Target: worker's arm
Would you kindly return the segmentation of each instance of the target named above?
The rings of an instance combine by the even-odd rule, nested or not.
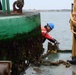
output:
[[[46,33],[47,34],[43,33],[42,32],[42,36],[52,42],[55,43],[56,40],[50,36],[50,35]]]

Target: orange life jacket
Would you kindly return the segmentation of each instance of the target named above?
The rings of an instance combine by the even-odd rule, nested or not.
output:
[[[54,38],[51,37],[48,33],[45,27],[41,27],[41,31],[42,37],[49,40],[49,41],[54,42],[55,41]]]

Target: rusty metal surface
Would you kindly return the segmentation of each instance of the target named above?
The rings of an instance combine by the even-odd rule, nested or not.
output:
[[[14,2],[13,5],[13,13],[17,13],[15,14],[19,13],[17,14],[22,14],[22,9],[24,5],[24,0],[18,0]],[[17,7],[17,8],[16,9],[16,7]]]
[[[0,75],[11,75],[12,63],[11,61],[0,61]]]
[[[28,69],[25,71],[23,75],[76,75],[76,66],[75,65],[71,65],[71,66],[66,68],[66,66],[62,64],[58,66],[55,65],[47,66],[42,65],[38,67],[34,65],[30,65]],[[59,53],[57,54],[50,54],[47,58],[46,56],[45,60],[56,61],[62,59],[66,61],[69,59],[71,59],[71,53]]]

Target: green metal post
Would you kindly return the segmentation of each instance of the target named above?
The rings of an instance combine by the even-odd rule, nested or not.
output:
[[[2,8],[3,12],[6,12],[6,9],[5,0],[2,0]]]
[[[10,7],[9,0],[6,0],[7,9],[7,13],[10,13]]]

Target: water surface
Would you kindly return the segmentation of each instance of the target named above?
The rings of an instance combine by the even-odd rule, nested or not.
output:
[[[55,27],[49,34],[54,38],[58,40],[60,43],[59,47],[61,48],[59,49],[72,49],[72,34],[70,30],[70,23],[69,22],[70,18],[70,14],[72,13],[68,12],[41,12],[41,25],[43,26],[50,22],[54,23]],[[47,42],[48,42],[47,40],[44,44],[44,47],[46,51],[47,49]]]

